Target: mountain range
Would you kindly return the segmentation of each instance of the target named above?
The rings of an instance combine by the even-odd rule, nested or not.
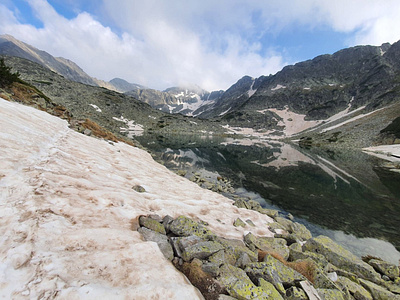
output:
[[[39,64],[46,68],[40,68],[40,76],[31,70],[39,67],[25,61],[12,58],[8,60],[14,69],[20,72],[23,78],[66,106],[79,100],[71,101],[68,97],[78,98],[88,105],[93,104],[104,112],[106,108],[111,109],[110,113],[104,113],[101,123],[108,124],[107,118],[119,118],[122,112],[128,112],[128,119],[135,121],[148,131],[170,129],[182,131],[183,128],[165,126],[184,119],[187,124],[202,124],[205,130],[222,126],[227,133],[279,138],[296,138],[308,145],[351,146],[362,147],[384,143],[398,143],[398,130],[386,130],[386,128],[396,128],[400,114],[399,94],[400,90],[400,42],[378,46],[357,46],[341,50],[331,55],[322,55],[310,60],[287,66],[274,75],[255,78],[244,76],[225,91],[208,92],[195,85],[183,87],[174,87],[161,91],[148,88],[117,78],[107,82],[90,77],[76,64],[64,58],[56,58],[45,52],[19,41],[8,35],[2,35],[0,39],[0,55],[20,57]],[[149,108],[145,109],[145,113],[132,113],[128,103],[138,103],[137,100],[148,104],[157,110],[168,113],[162,117],[168,120],[166,123],[148,122]],[[93,93],[108,94],[115,98],[128,99],[126,109],[112,105],[106,101],[95,103],[94,98],[83,91],[85,87],[76,83],[86,84],[91,96]],[[82,92],[79,94],[68,91],[67,86]],[[85,115],[77,103],[73,110],[79,110],[81,116]],[[119,93],[98,90],[99,86]],[[62,77],[56,77],[52,71],[70,81],[63,82]],[[198,117],[192,121],[181,115]],[[113,124],[110,128],[116,129],[117,125]]]

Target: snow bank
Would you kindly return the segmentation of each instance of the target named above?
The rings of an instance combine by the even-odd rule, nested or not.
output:
[[[400,145],[396,144],[394,145],[385,145],[372,147],[364,148],[363,151],[368,154],[373,155],[385,160],[395,162],[400,162]]]
[[[0,298],[11,299],[24,297],[35,298],[51,298],[56,296],[65,299],[201,299],[201,295],[188,282],[163,256],[155,243],[143,241],[139,233],[134,230],[138,215],[153,213],[175,217],[182,214],[208,222],[209,228],[219,235],[229,238],[241,238],[246,229],[233,227],[232,223],[238,217],[251,220],[258,226],[253,229],[253,234],[271,236],[266,225],[271,219],[267,216],[233,206],[232,201],[218,194],[200,188],[196,184],[174,174],[155,162],[147,152],[121,143],[116,144],[86,136],[70,130],[66,122],[35,109],[0,99],[0,290]],[[139,193],[131,188],[136,185],[142,185],[147,192]]]

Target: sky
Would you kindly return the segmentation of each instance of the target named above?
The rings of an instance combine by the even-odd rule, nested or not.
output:
[[[0,34],[8,34],[41,50],[72,60],[91,76],[108,81],[118,76],[130,82],[161,90],[174,86],[186,86],[196,84],[209,91],[228,88],[245,75],[257,77],[276,73],[286,65],[313,58],[323,54],[331,54],[341,49],[357,45],[380,45],[386,42],[394,43],[400,39],[400,6],[396,0],[235,0],[0,0]]]

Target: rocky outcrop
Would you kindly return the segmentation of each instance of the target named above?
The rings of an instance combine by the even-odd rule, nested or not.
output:
[[[178,270],[182,271],[188,278],[202,293],[205,299],[327,299],[355,299],[359,300],[382,299],[400,299],[399,284],[400,278],[394,265],[375,259],[369,259],[369,265],[325,236],[312,237],[304,232],[304,228],[289,220],[278,216],[274,218],[280,221],[279,225],[291,230],[292,235],[298,236],[297,241],[289,242],[276,233],[274,238],[258,237],[251,233],[246,234],[242,240],[230,240],[219,237],[207,228],[207,224],[201,221],[196,221],[185,216],[174,218],[167,216],[163,218],[152,215],[147,217],[143,216],[138,220],[141,226],[138,230],[146,240],[156,242],[164,256],[174,264]]]

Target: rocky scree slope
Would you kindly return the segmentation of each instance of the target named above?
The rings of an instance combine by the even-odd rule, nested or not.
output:
[[[42,66],[28,60],[15,57],[5,57],[5,63],[21,74],[21,78],[44,93],[55,103],[64,107],[71,113],[74,119],[83,121],[87,119],[92,120],[113,133],[121,135],[122,134],[131,138],[135,135],[140,134],[156,134],[163,135],[173,133],[192,133],[207,134],[210,132],[223,134],[224,130],[218,123],[205,120],[200,120],[180,115],[170,115],[151,108],[149,105],[129,96],[103,88],[91,86],[68,80],[52,71]]]

